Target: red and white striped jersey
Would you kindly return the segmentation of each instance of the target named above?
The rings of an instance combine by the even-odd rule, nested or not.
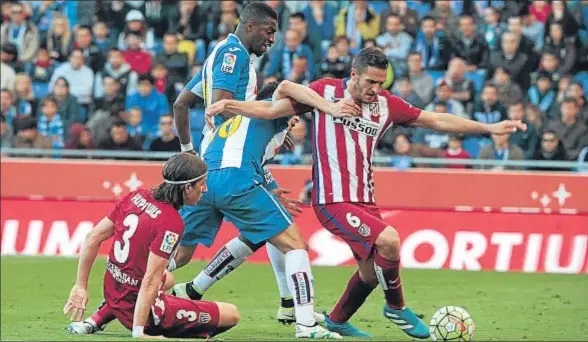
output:
[[[313,175],[313,204],[322,204],[344,202],[375,203],[372,160],[375,148],[379,140],[393,124],[402,125],[409,125],[417,119],[421,110],[409,104],[400,98],[392,95],[386,91],[380,91],[377,102],[362,104],[362,117],[348,118],[336,118],[315,109],[312,115]],[[346,85],[348,79],[321,79],[312,83],[308,86],[330,102],[351,97]],[[297,112],[303,111],[304,107],[297,103],[293,103]]]

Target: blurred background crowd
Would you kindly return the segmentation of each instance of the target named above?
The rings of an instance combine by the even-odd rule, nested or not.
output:
[[[348,76],[353,57],[361,48],[371,46],[381,48],[390,61],[388,91],[423,109],[448,113],[486,123],[494,123],[508,118],[526,121],[529,130],[505,136],[454,136],[418,128],[394,128],[388,132],[377,147],[378,155],[391,156],[391,166],[402,168],[414,167],[413,157],[450,158],[473,158],[497,160],[587,160],[588,150],[588,1],[504,1],[440,0],[418,1],[292,1],[266,0],[279,14],[279,32],[270,51],[255,61],[260,85],[270,81],[288,79],[305,85],[319,78]],[[172,103],[189,79],[198,72],[210,50],[236,28],[240,11],[249,1],[192,1],[162,0],[92,1],[6,1],[2,2],[1,49],[1,147],[54,149],[180,151],[173,122]],[[295,145],[294,150],[282,151],[281,164],[299,164],[310,151],[309,120],[302,120],[290,133]],[[203,104],[191,110],[191,129],[197,144],[203,127]]]

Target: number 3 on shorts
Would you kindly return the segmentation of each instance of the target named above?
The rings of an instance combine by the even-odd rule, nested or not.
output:
[[[349,225],[354,228],[359,228],[361,225],[361,220],[356,216],[355,216],[348,212],[346,215],[346,219]]]
[[[196,312],[192,311],[188,311],[181,309],[183,310],[179,310],[176,315],[177,318],[180,319],[186,318],[189,322],[193,322],[197,319],[197,315]]]

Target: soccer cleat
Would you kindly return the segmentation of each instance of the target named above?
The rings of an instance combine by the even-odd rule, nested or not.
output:
[[[279,323],[286,325],[292,324],[296,322],[295,307],[286,308],[281,306],[278,310],[276,317]],[[314,317],[317,323],[323,323],[325,320],[325,315],[320,313],[314,312]]]
[[[299,324],[296,324],[296,332],[295,334],[296,338],[322,339],[342,339],[341,335],[335,332],[332,332],[321,326],[317,324],[311,327]]]
[[[421,339],[425,339],[430,337],[429,329],[427,325],[422,322],[412,311],[412,310],[407,307],[403,309],[393,309],[385,304],[383,311],[384,316],[400,328],[408,335],[415,338]]]
[[[104,329],[100,329],[93,324],[85,320],[84,321],[74,322],[68,325],[66,329],[69,333],[74,334],[92,334],[99,331],[100,331]]]
[[[373,336],[366,332],[362,331],[348,322],[340,323],[331,321],[327,315],[324,315],[325,319],[324,318],[324,323],[327,329],[331,331],[339,334],[342,336],[346,336],[364,338],[372,338]]]
[[[172,288],[171,293],[174,296],[185,299],[192,300],[201,300],[203,296],[203,295],[199,293],[194,289],[193,284],[192,282],[188,282],[186,283],[181,283],[177,284]]]

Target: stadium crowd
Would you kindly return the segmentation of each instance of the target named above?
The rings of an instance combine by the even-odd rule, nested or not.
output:
[[[504,160],[587,160],[588,151],[588,1],[502,1],[440,0],[418,1],[293,1],[265,0],[278,12],[280,21],[275,43],[267,54],[255,61],[260,87],[266,82],[287,79],[305,85],[321,77],[348,77],[353,56],[363,47],[374,46],[381,48],[390,61],[388,90],[418,107],[465,117],[490,124],[508,118],[526,121],[529,130],[506,136],[452,136],[419,128],[396,128],[388,132],[377,147],[378,154],[392,156],[392,166],[402,168],[413,167],[412,157],[474,158]],[[175,0],[79,1],[3,1],[1,33],[1,147],[57,149],[179,151],[180,145],[174,129],[172,104],[186,83],[201,67],[210,50],[236,28],[240,11],[247,1],[179,1]],[[282,151],[282,164],[300,164],[303,155],[311,152],[308,116],[290,132],[295,147],[290,151]],[[191,111],[191,130],[197,143],[204,123],[202,103]]]

